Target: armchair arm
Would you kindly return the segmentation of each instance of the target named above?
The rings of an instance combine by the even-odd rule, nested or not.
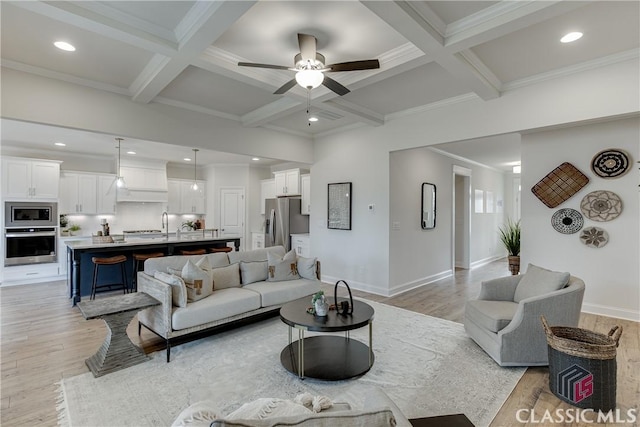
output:
[[[172,317],[172,293],[171,286],[143,272],[138,272],[137,281],[139,291],[144,292],[161,302],[161,305],[156,306],[143,310],[138,313],[138,318],[144,325],[165,338],[170,338],[172,329],[171,321]]]
[[[511,276],[502,277],[482,282],[480,294],[478,298],[480,300],[509,301],[513,301],[517,285],[523,276],[521,275],[517,275]]]

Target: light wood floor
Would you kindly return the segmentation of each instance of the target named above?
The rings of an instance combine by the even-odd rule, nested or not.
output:
[[[57,383],[63,378],[74,376],[89,371],[83,361],[97,351],[104,338],[106,329],[102,320],[85,321],[77,308],[71,307],[64,282],[7,287],[0,287],[1,381],[1,426],[57,426],[56,401],[58,397]],[[458,322],[462,321],[464,302],[478,294],[481,281],[508,274],[506,262],[495,262],[482,268],[457,271],[455,276],[391,298],[387,298],[356,291],[356,295],[410,310]],[[618,406],[625,412],[630,408],[637,408],[640,401],[640,328],[639,323],[586,314],[582,314],[580,327],[606,333],[616,324],[624,328],[618,351]],[[541,424],[520,424],[515,417],[518,409],[533,409],[539,420],[545,411],[571,407],[557,399],[548,388],[548,368],[529,368],[490,426],[545,425]],[[129,336],[148,352],[164,348],[161,341],[146,330],[139,340],[134,321],[129,328]],[[332,296],[334,286],[326,285],[325,289]]]

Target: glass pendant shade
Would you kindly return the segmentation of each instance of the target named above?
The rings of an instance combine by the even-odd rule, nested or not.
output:
[[[324,79],[324,75],[321,71],[317,70],[310,69],[306,69],[297,72],[295,76],[296,82],[301,86],[305,88],[309,88],[314,89],[321,85]]]

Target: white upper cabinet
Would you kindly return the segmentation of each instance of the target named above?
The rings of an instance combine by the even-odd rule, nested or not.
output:
[[[274,179],[268,179],[266,180],[261,180],[261,200],[260,213],[265,215],[265,199],[272,199],[276,197],[276,185]]]
[[[168,179],[168,202],[166,212],[174,214],[205,214],[206,208],[206,181],[197,181],[198,186],[198,190],[192,190],[193,181],[189,180],[182,180]]]
[[[292,169],[290,170],[285,170],[274,173],[276,192],[276,196],[285,196],[300,195],[300,169]]]
[[[301,214],[306,215],[310,215],[311,209],[311,199],[310,194],[311,188],[310,175],[306,174],[301,176]]]
[[[116,211],[116,196],[117,192],[116,185],[116,175],[97,175],[97,183],[98,187],[97,192],[98,196],[96,213],[101,214],[114,214]]]
[[[6,199],[24,199],[57,200],[59,195],[60,161],[35,160],[5,157],[2,161],[2,197]]]
[[[163,169],[148,168],[140,167],[132,167],[122,166],[120,170],[128,189],[133,190],[162,191],[167,191],[167,182],[166,171]]]
[[[83,214],[93,214],[97,213],[97,176],[93,174],[76,173],[63,171],[60,176],[60,184],[61,184],[58,213],[65,214],[72,214],[76,213]]]

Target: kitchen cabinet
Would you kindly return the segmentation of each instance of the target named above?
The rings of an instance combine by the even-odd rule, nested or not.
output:
[[[101,214],[114,214],[116,211],[116,175],[97,175],[97,192],[98,196],[96,213]]]
[[[261,200],[260,213],[265,215],[265,200],[268,199],[276,198],[276,185],[274,179],[261,180]]]
[[[311,203],[310,192],[311,188],[310,175],[306,174],[301,176],[301,215],[310,215],[311,209]]]
[[[300,169],[292,169],[290,170],[285,170],[274,173],[274,177],[276,190],[276,196],[285,196],[300,195]]]
[[[124,179],[127,187],[130,190],[163,191],[167,191],[167,183],[166,170],[146,167],[120,166],[120,173]]]
[[[309,234],[291,234],[291,246],[295,251],[297,256],[309,258],[310,256],[310,241]]]
[[[33,283],[51,280],[59,275],[59,265],[57,262],[51,263],[35,264],[4,267],[3,274],[3,284],[12,283],[18,284],[23,283]]]
[[[6,157],[2,159],[2,196],[6,199],[24,199],[57,200],[58,198],[60,171],[60,161],[36,160]]]
[[[93,214],[97,213],[97,176],[94,174],[87,174],[63,171],[60,177],[60,193],[58,210],[60,214],[74,214],[78,213],[85,214]]]
[[[166,212],[174,214],[204,214],[206,210],[206,181],[197,181],[198,186],[198,190],[192,190],[193,181],[189,180],[178,180],[170,179],[168,182],[168,203],[166,207]]]
[[[251,233],[252,237],[252,250],[257,249],[264,248],[264,233],[254,232]]]

